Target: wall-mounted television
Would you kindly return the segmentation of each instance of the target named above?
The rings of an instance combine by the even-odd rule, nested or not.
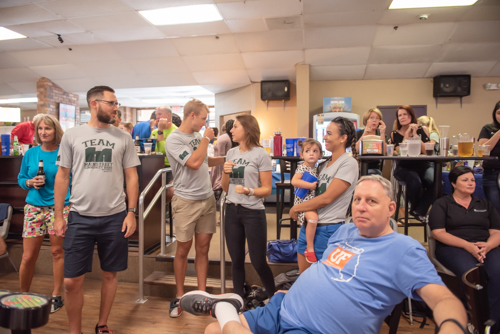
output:
[[[75,127],[76,123],[76,107],[77,106],[60,103],[59,106],[59,122],[63,131],[65,131],[70,128]]]

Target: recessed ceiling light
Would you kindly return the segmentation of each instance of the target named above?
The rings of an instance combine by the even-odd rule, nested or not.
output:
[[[38,102],[38,98],[34,97],[35,98],[20,98],[4,99],[0,99],[0,104],[8,104],[13,103],[11,104],[18,103],[31,103]]]
[[[0,27],[0,40],[6,40],[17,39],[26,38],[28,37],[3,27]]]
[[[202,5],[194,5],[190,6],[174,7],[152,10],[139,11],[139,13],[154,25],[171,25],[197,23],[219,21],[223,19],[215,5],[211,4],[206,4]]]
[[[476,0],[393,0],[389,8],[390,9],[416,8],[440,7],[461,6],[468,6],[472,5],[478,1]]]

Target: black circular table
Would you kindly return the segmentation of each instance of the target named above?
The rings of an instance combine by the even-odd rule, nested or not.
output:
[[[0,290],[0,326],[11,330],[12,334],[26,334],[31,333],[31,329],[41,327],[47,323],[50,315],[51,299],[47,296],[31,293],[18,293],[5,290]]]

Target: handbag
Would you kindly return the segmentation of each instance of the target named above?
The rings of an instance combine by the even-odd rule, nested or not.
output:
[[[276,263],[297,263],[297,257],[298,245],[297,240],[293,239],[289,240],[273,240],[268,242],[266,254],[269,262]]]

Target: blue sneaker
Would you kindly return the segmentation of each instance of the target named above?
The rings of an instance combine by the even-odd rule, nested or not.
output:
[[[197,316],[204,315],[210,315],[215,318],[215,305],[219,302],[226,302],[232,304],[235,308],[238,313],[242,312],[243,308],[243,300],[239,295],[232,293],[223,294],[219,295],[213,295],[203,291],[192,291],[185,294],[181,297],[180,303],[180,307],[184,310],[189,313]]]

